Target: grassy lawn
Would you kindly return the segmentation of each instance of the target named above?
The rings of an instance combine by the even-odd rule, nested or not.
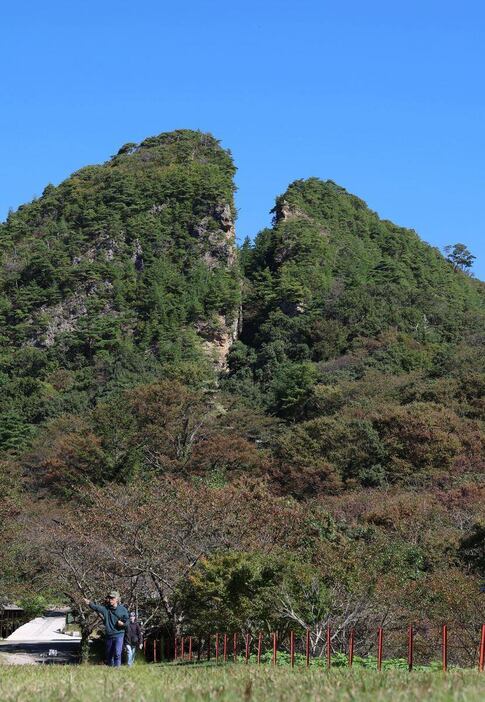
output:
[[[485,698],[485,675],[471,670],[452,670],[447,673],[390,671],[380,674],[374,671],[344,670],[327,671],[263,667],[259,669],[253,666],[231,665],[224,667],[198,667],[159,665],[140,665],[130,669],[124,667],[120,670],[108,669],[102,666],[0,666],[0,699],[4,702],[75,702],[79,701],[158,702],[166,700],[171,702],[205,700],[266,702],[272,700],[298,702],[302,700],[353,702],[400,702],[405,700],[482,702]]]

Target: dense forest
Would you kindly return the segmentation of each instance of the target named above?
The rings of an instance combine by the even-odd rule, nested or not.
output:
[[[233,160],[210,134],[181,130],[125,145],[105,164],[82,168],[58,186],[47,185],[42,196],[12,212],[0,227],[0,549],[0,601],[16,601],[32,612],[50,602],[73,605],[86,638],[96,624],[83,609],[82,597],[98,598],[116,585],[129,605],[138,604],[148,626],[193,633],[215,628],[253,632],[312,627],[318,633],[331,621],[335,648],[345,643],[350,627],[365,650],[378,623],[398,627],[414,621],[429,629],[445,619],[455,625],[462,659],[474,655],[474,642],[485,615],[479,580],[485,577],[484,399],[485,395],[485,285],[468,274],[470,255],[460,244],[446,257],[411,231],[379,218],[364,202],[335,183],[314,178],[295,181],[275,201],[272,226],[236,247]],[[317,633],[311,643],[317,653],[322,642]]]

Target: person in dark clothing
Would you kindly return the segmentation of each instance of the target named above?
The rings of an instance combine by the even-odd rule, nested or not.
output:
[[[143,638],[141,628],[139,624],[136,620],[136,616],[135,612],[130,612],[130,618],[125,630],[125,643],[127,654],[127,662],[128,666],[132,666],[134,661],[137,647],[142,649],[143,645]]]
[[[106,665],[113,667],[117,667],[121,666],[121,657],[125,630],[129,617],[128,611],[124,606],[120,604],[120,594],[116,591],[112,591],[107,595],[107,605],[99,605],[85,598],[84,602],[94,611],[98,612],[102,617],[105,628],[105,645]]]

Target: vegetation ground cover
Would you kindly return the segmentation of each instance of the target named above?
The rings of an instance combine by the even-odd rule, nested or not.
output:
[[[330,671],[296,669],[296,670],[231,666],[223,668],[208,667],[140,666],[129,669],[113,670],[102,667],[6,667],[0,670],[0,696],[4,702],[18,702],[33,699],[39,702],[57,702],[63,700],[78,702],[95,699],[99,702],[118,701],[164,701],[219,700],[223,701],[248,700],[263,702],[271,700],[320,700],[345,702],[350,700],[369,701],[380,701],[392,699],[396,702],[419,699],[436,702],[475,702],[483,699],[485,688],[485,677],[476,671],[454,670],[447,673],[390,671],[380,674],[374,671]]]

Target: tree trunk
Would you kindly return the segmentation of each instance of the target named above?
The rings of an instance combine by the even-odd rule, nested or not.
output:
[[[89,661],[89,637],[91,632],[90,627],[81,626],[81,663],[86,665]]]

